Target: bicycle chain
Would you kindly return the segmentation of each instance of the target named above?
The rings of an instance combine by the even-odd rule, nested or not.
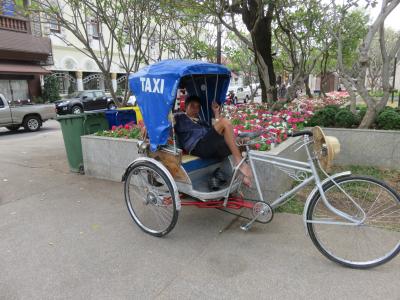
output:
[[[269,208],[271,212],[271,217],[268,221],[264,222],[256,219],[255,222],[263,224],[267,224],[271,222],[272,221],[274,216],[274,212],[272,208],[268,203],[258,200],[250,199],[246,198],[245,201],[256,202],[254,203],[260,202],[267,205]],[[247,217],[227,210],[223,208],[215,208],[217,209],[224,212],[237,216],[243,219],[251,220],[252,218]],[[247,209],[251,209],[249,208],[244,208]]]

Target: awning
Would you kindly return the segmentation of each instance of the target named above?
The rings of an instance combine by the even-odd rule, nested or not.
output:
[[[51,73],[52,72],[42,67],[37,65],[23,64],[16,64],[0,63],[0,74],[27,74],[29,75],[34,74],[38,74],[42,75]]]

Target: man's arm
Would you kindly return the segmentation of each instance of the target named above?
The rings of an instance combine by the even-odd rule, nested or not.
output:
[[[214,114],[214,118],[215,118],[217,122],[220,117],[220,105],[218,105],[218,103],[214,101],[213,101],[212,105],[212,109]]]

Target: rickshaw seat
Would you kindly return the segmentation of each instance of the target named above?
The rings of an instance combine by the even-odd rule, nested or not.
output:
[[[182,156],[182,166],[188,173],[197,170],[208,167],[209,166],[220,162],[220,160],[216,158],[212,158],[206,159],[191,155],[186,154]]]

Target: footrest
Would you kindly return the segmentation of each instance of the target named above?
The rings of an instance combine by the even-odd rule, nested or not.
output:
[[[187,171],[185,172],[190,172],[201,169],[220,162],[220,160],[216,158],[204,159],[196,156],[190,155],[183,155],[182,158],[182,167]]]

